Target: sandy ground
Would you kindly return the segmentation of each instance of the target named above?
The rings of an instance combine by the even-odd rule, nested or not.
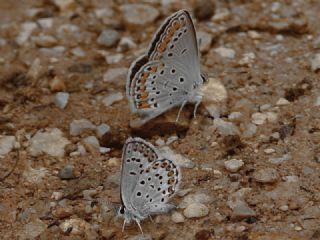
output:
[[[123,6],[137,1],[70,0],[66,1],[41,0],[10,1],[0,0],[0,225],[1,239],[264,239],[320,239],[320,83],[318,69],[320,65],[320,15],[320,2],[314,0],[298,1],[215,1],[212,6],[206,1],[141,1],[148,15],[128,20]],[[193,106],[185,108],[180,121],[175,123],[177,108],[138,129],[129,128],[132,118],[125,94],[126,72],[132,61],[144,52],[157,28],[165,17],[182,8],[189,10],[193,15],[197,31],[203,38],[201,63],[205,72],[225,89],[228,94],[217,105],[201,104],[196,118],[192,118]],[[119,185],[122,145],[128,136],[140,136],[160,147],[165,143],[182,159],[182,182],[180,191],[171,201],[180,207],[174,212],[154,217],[154,223],[149,220],[143,221],[144,238],[135,224],[127,225],[125,232],[121,231],[123,221],[116,218],[116,208],[120,205]],[[205,207],[206,214],[193,218],[185,217],[185,209],[191,202]],[[93,126],[72,134],[70,124],[79,119],[87,119]],[[66,92],[69,97],[63,109],[56,103],[57,92]],[[111,30],[118,35],[108,40],[98,40],[103,30]],[[116,93],[120,98],[109,105],[106,98]],[[95,126],[109,125],[111,130],[100,133]],[[228,163],[241,164],[238,168],[229,168]],[[99,139],[99,145],[91,143]]]

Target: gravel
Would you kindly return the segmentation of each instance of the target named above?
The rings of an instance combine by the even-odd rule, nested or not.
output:
[[[78,120],[73,120],[70,124],[70,135],[75,136],[80,135],[83,131],[88,130],[95,130],[96,128],[97,127],[88,120],[86,119],[80,119]]]
[[[232,49],[224,47],[218,47],[220,48],[215,48],[214,51],[215,52],[221,56],[221,57],[226,58],[232,59],[235,58],[235,51]]]
[[[107,96],[103,98],[102,103],[106,106],[108,107],[112,105],[117,102],[121,101],[123,98],[123,94],[120,92],[116,92],[118,93],[114,93]]]
[[[69,93],[63,92],[60,92],[56,93],[54,101],[55,104],[58,108],[63,109],[67,106],[69,98]]]
[[[65,165],[60,171],[59,174],[59,178],[64,180],[73,179],[75,177],[74,172],[74,166],[70,164]]]
[[[15,136],[0,136],[0,157],[5,155],[12,151],[12,150],[15,146],[16,140]]]
[[[48,130],[44,132],[43,131],[39,131],[31,138],[30,143],[29,151],[32,156],[38,156],[41,154],[45,153],[51,156],[56,157],[63,157],[65,152],[65,150],[64,149],[66,145],[70,143],[70,142],[67,138],[63,137],[63,135],[62,131],[56,128],[53,128]]]
[[[144,4],[125,4],[120,7],[120,8],[123,14],[124,20],[127,25],[141,27],[145,26],[154,22],[158,17],[160,13],[157,9],[151,6]]]
[[[254,172],[253,177],[255,181],[262,183],[274,183],[278,181],[279,177],[279,175],[276,169],[272,168],[262,168],[264,169],[260,169]]]
[[[209,214],[209,210],[208,207],[203,204],[199,203],[192,203],[185,208],[183,213],[185,217],[190,218],[198,218],[206,216]]]
[[[105,30],[103,31],[102,31],[97,40],[97,43],[105,47],[107,47],[109,48],[114,46],[119,42],[120,38],[120,36],[118,32],[114,30]]]
[[[229,171],[233,173],[237,172],[244,164],[245,163],[241,160],[233,159],[226,161],[224,163],[225,168]]]

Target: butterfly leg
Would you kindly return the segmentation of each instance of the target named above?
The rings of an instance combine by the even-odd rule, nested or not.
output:
[[[124,232],[126,221],[127,220],[124,220],[122,228],[122,232]]]
[[[196,118],[196,113],[197,109],[201,102],[201,100],[196,102],[193,114],[194,118]]]
[[[181,106],[178,113],[176,120],[177,123],[178,121],[178,120],[180,116],[180,114],[184,106],[186,105],[187,101],[184,101]]]
[[[141,228],[140,221],[137,219],[135,220],[142,234],[143,236],[144,234],[142,230],[142,226]]]

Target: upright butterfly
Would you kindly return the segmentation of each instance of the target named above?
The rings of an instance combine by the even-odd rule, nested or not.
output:
[[[127,79],[126,92],[129,102],[131,111],[136,112],[140,115],[142,124],[170,109],[177,106],[181,106],[177,118],[178,119],[181,110],[187,102],[195,103],[194,116],[198,106],[203,98],[199,87],[203,84],[205,78],[200,69],[199,54],[195,29],[191,18],[189,14],[186,10],[180,10],[173,14],[165,20],[155,34],[148,49],[147,53],[139,58],[131,64]]]
[[[177,191],[180,176],[180,172],[177,166],[170,160],[161,158],[153,145],[140,138],[129,138],[126,142],[123,148],[122,161],[120,194],[122,205],[119,209],[119,214],[125,218],[123,227],[132,220],[136,221],[141,231],[140,221],[152,215],[157,214],[164,213],[174,208],[174,205],[167,203],[168,199]]]

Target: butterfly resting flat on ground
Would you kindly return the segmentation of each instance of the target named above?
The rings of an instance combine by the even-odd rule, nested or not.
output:
[[[126,223],[130,223],[132,219],[137,223],[141,231],[140,221],[141,221],[152,215],[165,213],[176,207],[174,205],[167,203],[168,199],[177,191],[178,185],[180,178],[180,171],[176,165],[170,160],[161,158],[157,151],[153,145],[140,138],[129,138],[126,142],[123,148],[122,159],[120,194],[122,205],[119,209],[118,214],[124,217],[123,231]]]
[[[177,117],[177,121],[181,111],[187,102],[195,103],[194,116],[198,106],[202,99],[201,87],[206,78],[200,71],[199,53],[195,29],[191,18],[189,14],[186,10],[180,10],[168,17],[158,29],[153,38],[146,54],[140,57],[132,63],[127,78],[126,93],[130,104],[130,108],[133,113],[137,112],[141,119],[141,125],[153,118],[174,107],[181,106]]]

